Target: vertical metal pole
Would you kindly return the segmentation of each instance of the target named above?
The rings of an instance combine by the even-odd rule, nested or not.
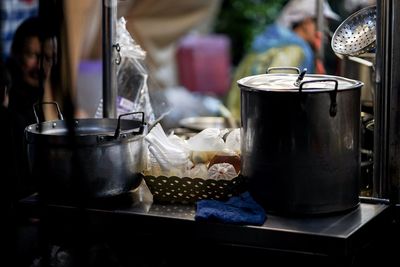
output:
[[[390,15],[389,19],[390,27],[386,33],[390,36],[390,50],[386,50],[386,55],[390,60],[390,69],[387,75],[391,81],[388,84],[389,95],[387,100],[390,105],[388,109],[389,115],[388,119],[389,123],[388,130],[389,138],[388,147],[389,145],[388,162],[388,177],[390,182],[388,186],[390,190],[390,197],[396,204],[400,203],[400,74],[400,31],[399,27],[400,23],[400,2],[397,0],[390,0]]]
[[[377,29],[376,68],[376,83],[374,105],[375,103],[374,112],[374,117],[375,121],[374,128],[374,178],[373,195],[376,197],[381,197],[388,198],[387,189],[385,185],[387,180],[387,168],[386,164],[387,160],[387,153],[388,149],[387,144],[387,140],[388,136],[387,131],[387,111],[386,109],[387,105],[386,101],[387,97],[387,81],[385,74],[388,70],[388,59],[385,54],[389,42],[388,41],[387,31],[389,30],[388,15],[389,8],[387,0],[377,0]]]
[[[102,23],[102,41],[103,69],[103,118],[117,118],[116,104],[117,92],[116,69],[116,65],[115,60],[116,56],[115,49],[113,46],[116,42],[116,33],[117,11],[117,0],[103,0]]]
[[[317,24],[317,29],[322,35],[322,41],[321,46],[316,56],[317,56],[318,60],[319,58],[322,62],[324,59],[324,46],[325,42],[324,38],[325,34],[325,24],[323,10],[324,0],[317,0],[316,4]]]
[[[400,29],[398,26],[400,22],[400,2],[395,0],[377,0],[377,7],[378,23],[377,32],[376,67],[375,114],[374,145],[374,195],[378,197],[390,198],[391,202],[400,203],[400,98]]]

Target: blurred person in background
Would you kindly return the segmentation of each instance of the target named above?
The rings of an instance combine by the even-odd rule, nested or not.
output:
[[[50,74],[56,49],[55,41],[52,36],[47,35],[46,26],[39,17],[32,17],[25,20],[18,28],[15,32],[11,48],[10,56],[7,61],[7,67],[11,77],[11,86],[9,92],[9,100],[8,109],[11,119],[12,124],[11,129],[13,133],[13,146],[16,155],[15,157],[16,167],[15,196],[16,200],[35,192],[35,188],[34,181],[31,180],[27,160],[27,153],[24,138],[24,129],[29,125],[37,122],[33,110],[33,105],[40,101],[47,100],[51,100]],[[43,121],[45,119],[40,108],[38,111],[39,118]]]
[[[18,213],[15,207],[19,200],[36,192],[36,182],[30,174],[24,132],[25,127],[37,122],[33,111],[33,105],[43,100],[51,100],[51,90],[50,81],[51,71],[55,57],[56,45],[55,39],[47,30],[46,24],[38,17],[31,17],[24,20],[14,33],[9,57],[1,70],[0,96],[1,102],[2,145],[1,153],[2,181],[6,191],[1,197],[5,199],[0,203],[6,205],[6,215],[8,226],[7,231],[4,236],[7,243],[8,252],[7,256],[14,266],[29,266],[38,253],[38,220]],[[39,118],[44,119],[44,108],[38,110]]]
[[[307,68],[307,73],[317,73],[322,74],[326,72],[322,62],[316,59],[316,54],[321,47],[322,43],[322,33],[317,31],[316,13],[317,7],[317,0],[290,0],[284,7],[274,24],[267,26],[263,32],[255,37],[252,43],[251,51],[246,54],[238,65],[233,78],[231,87],[226,99],[228,108],[236,119],[240,121],[240,91],[236,82],[241,78],[252,75],[263,74],[269,67],[297,67],[301,70]],[[326,19],[339,20],[339,15],[334,12],[326,1],[323,2],[323,14]]]

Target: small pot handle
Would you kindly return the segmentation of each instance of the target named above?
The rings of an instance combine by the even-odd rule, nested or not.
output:
[[[120,125],[121,117],[127,116],[129,115],[140,114],[142,115],[141,122],[140,131],[137,133],[140,134],[143,132],[145,123],[144,120],[144,112],[131,112],[129,113],[125,113],[118,116],[118,118],[117,127],[115,131],[114,138],[117,139],[121,133],[121,127]]]
[[[272,71],[281,70],[291,70],[297,72],[297,74],[300,74],[300,69],[296,67],[271,67],[267,69],[266,74],[268,74]]]
[[[58,103],[54,101],[50,101],[48,102],[36,102],[33,106],[34,115],[37,122],[38,123],[40,123],[39,118],[36,111],[37,107],[37,106],[41,105],[50,104],[55,105],[57,110],[59,120],[63,120],[63,116],[60,110]]]
[[[329,112],[331,117],[332,117],[336,116],[337,110],[337,103],[336,99],[338,88],[338,81],[335,79],[317,79],[315,80],[305,81],[300,84],[299,89],[299,93],[302,93],[303,87],[304,85],[309,83],[326,82],[331,82],[335,83],[335,87],[330,92],[330,96],[331,102]]]

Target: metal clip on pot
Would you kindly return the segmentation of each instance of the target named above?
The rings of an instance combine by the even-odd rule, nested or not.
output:
[[[38,117],[36,109],[37,109],[37,106],[41,105],[50,104],[55,105],[57,110],[57,113],[59,120],[63,120],[63,116],[60,110],[58,103],[53,101],[48,101],[50,102],[38,102],[33,105],[33,109],[35,118],[37,123],[39,124],[40,122],[39,117]]]
[[[298,87],[299,85],[300,87],[301,82],[304,78],[305,75],[307,71],[307,68],[304,68],[303,70],[299,75],[294,84],[294,86]]]
[[[142,134],[144,130],[144,124],[145,126],[144,117],[144,112],[129,112],[131,113],[127,113],[119,115],[118,118],[117,127],[115,131],[114,138],[117,139],[121,134],[121,117],[128,116],[128,115],[141,114],[142,116],[141,120],[141,124],[138,132],[134,132],[134,134]]]
[[[338,81],[334,79],[316,79],[318,80],[305,81],[300,84],[299,91],[300,95],[302,93],[304,85],[307,84],[311,83],[324,82],[331,82],[335,83],[335,86],[331,93],[330,91],[330,96],[331,102],[329,112],[331,117],[332,117],[336,116],[337,112],[337,103],[336,99],[338,88]]]

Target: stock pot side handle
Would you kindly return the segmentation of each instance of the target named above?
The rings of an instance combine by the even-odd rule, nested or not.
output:
[[[302,93],[303,87],[305,84],[321,82],[333,82],[335,87],[330,92],[330,98],[331,102],[329,110],[329,113],[331,117],[335,117],[337,113],[337,103],[336,99],[338,88],[338,81],[335,79],[315,79],[317,80],[313,80],[301,82],[300,86],[299,87],[299,93]]]
[[[118,116],[117,126],[115,132],[114,137],[115,139],[118,138],[121,133],[121,117],[128,116],[128,115],[141,114],[141,121],[140,132],[143,132],[144,126],[145,125],[144,118],[145,115],[144,112],[131,112],[129,113],[125,113]]]
[[[33,110],[36,121],[39,125],[40,122],[39,118],[37,114],[37,108],[40,104],[40,106],[48,104],[55,105],[56,107],[57,113],[59,120],[63,120],[64,119],[59,107],[58,103],[54,101],[50,101],[44,102],[39,101],[33,104]]]

